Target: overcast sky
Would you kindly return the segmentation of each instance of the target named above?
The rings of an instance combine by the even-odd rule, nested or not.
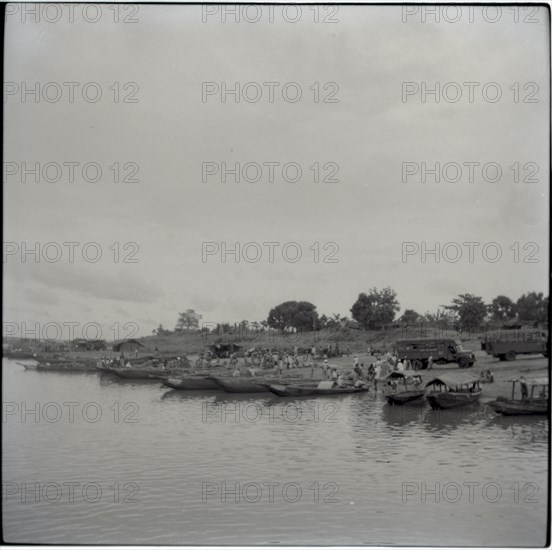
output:
[[[173,329],[179,311],[194,308],[209,322],[265,319],[271,306],[290,299],[314,302],[320,313],[346,315],[359,293],[388,285],[397,291],[402,310],[432,311],[461,293],[470,292],[489,300],[502,293],[514,299],[531,290],[548,293],[549,108],[548,16],[541,7],[533,23],[514,22],[514,13],[504,8],[500,22],[488,23],[477,10],[469,23],[467,11],[458,23],[421,21],[421,14],[404,19],[401,7],[340,6],[335,23],[313,23],[314,12],[303,6],[299,23],[286,22],[278,5],[271,24],[266,6],[258,23],[222,21],[220,13],[202,22],[201,6],[140,6],[132,24],[113,21],[114,13],[104,4],[99,22],[87,23],[78,6],[71,24],[65,11],[58,22],[22,20],[21,13],[7,15],[5,49],[5,115],[4,159],[13,175],[4,175],[4,240],[31,248],[35,242],[78,242],[72,264],[66,247],[57,263],[13,253],[4,262],[4,321],[20,322],[137,323],[144,335],[161,323]],[[202,163],[295,162],[303,169],[300,182],[285,182],[278,166],[271,184],[266,166],[259,182],[221,182],[220,173],[201,181]],[[424,184],[419,173],[402,179],[403,163],[497,163],[503,176],[496,184],[485,180],[477,166],[472,184],[465,164],[460,181],[436,183],[429,173]],[[436,101],[430,94],[423,103],[419,92],[402,99],[402,83],[479,83],[470,104],[466,85],[458,102]],[[202,82],[259,83],[263,97],[255,103],[214,94],[202,101]],[[464,255],[455,263],[414,254],[402,260],[403,243],[459,243]],[[58,182],[22,180],[22,164],[78,162],[73,183],[68,182],[68,167]],[[202,260],[202,243],[260,243],[262,255],[256,264],[215,253]],[[57,82],[64,95],[57,101],[21,97],[21,87]],[[82,260],[82,244],[98,242],[103,256],[96,264]],[[102,167],[102,179],[94,184],[83,179],[81,167],[91,161]],[[291,241],[300,244],[303,258],[294,263],[282,259],[282,247]],[[295,104],[282,98],[282,86],[296,81],[304,94]],[[503,257],[495,263],[485,260],[481,251],[489,241],[500,244]],[[82,89],[89,82],[96,82],[103,93],[97,104],[83,100]],[[114,163],[120,164],[122,180],[136,163],[138,183],[114,183]],[[484,98],[482,88],[491,81],[499,84],[503,96],[494,103]],[[313,163],[320,163],[320,180],[337,164],[336,182],[313,182]],[[336,264],[321,261],[336,247],[322,248],[328,242],[337,243]],[[129,242],[136,243],[135,264],[121,261],[134,247],[122,249]],[[533,182],[513,181],[517,161],[521,180],[539,168]],[[279,82],[272,104],[263,82]],[[263,242],[278,242],[272,264]],[[479,242],[471,263],[464,242]],[[63,82],[77,82],[73,104]],[[337,83],[336,103],[321,102],[336,87],[327,83]],[[312,84],[320,82],[320,101],[313,100]],[[114,263],[113,243],[120,243],[120,262]],[[313,243],[320,243],[320,261],[314,262]],[[516,263],[514,243],[519,243],[519,257]],[[485,248],[488,257],[494,257],[495,249]],[[55,99],[55,85],[46,90]],[[113,101],[118,82],[119,102]],[[449,98],[458,88],[448,86]],[[487,87],[489,99],[497,88]]]

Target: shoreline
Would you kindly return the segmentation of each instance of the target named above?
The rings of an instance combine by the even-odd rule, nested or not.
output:
[[[481,401],[485,402],[503,396],[509,397],[511,393],[511,380],[517,378],[522,375],[529,379],[544,376],[549,376],[549,363],[547,358],[535,355],[519,356],[512,362],[503,362],[480,351],[475,353],[477,360],[473,366],[462,370],[454,363],[434,366],[431,371],[425,370],[419,372],[425,384],[431,379],[447,373],[460,372],[470,375],[478,376],[481,370],[491,370],[494,375],[494,383],[481,383]],[[89,372],[98,371],[96,364],[102,354],[95,352],[88,352],[87,356],[77,352],[73,352],[62,357],[58,354],[53,354],[40,353],[35,357],[22,359],[12,357],[8,354],[3,354],[3,358],[24,366],[20,361],[48,362],[52,363],[50,367],[41,367],[32,370],[59,372]],[[305,381],[325,378],[318,361],[313,364],[292,369],[293,373],[303,373]],[[329,365],[347,373],[353,369],[353,356],[343,356],[329,359]],[[375,358],[363,352],[357,355],[360,364],[364,363],[365,370]],[[268,376],[272,373],[273,369],[258,371],[257,377]],[[137,358],[129,358],[132,365],[132,359],[143,359],[154,355],[142,355]],[[195,371],[195,367],[191,364],[190,375]],[[219,367],[214,367],[213,372],[221,372]],[[100,357],[89,357],[96,354]],[[159,358],[163,358],[163,354],[159,354]],[[244,365],[241,358],[239,364]]]

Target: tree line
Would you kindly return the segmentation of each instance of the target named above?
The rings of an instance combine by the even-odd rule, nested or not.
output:
[[[270,328],[283,331],[312,331],[342,327],[351,327],[369,330],[381,330],[395,325],[412,327],[423,324],[444,329],[453,329],[461,331],[482,329],[490,325],[501,325],[507,322],[548,324],[549,297],[540,292],[527,292],[515,300],[500,294],[487,304],[481,297],[467,293],[458,295],[450,304],[443,305],[434,313],[428,312],[421,314],[412,309],[406,309],[402,315],[397,318],[400,307],[396,291],[389,287],[381,289],[374,287],[367,292],[360,293],[357,299],[350,309],[352,319],[338,314],[329,315],[319,314],[315,305],[307,301],[286,301],[274,307],[269,311],[267,319],[259,322],[244,320],[232,325],[228,323],[205,323],[200,327],[201,315],[191,308],[179,314],[174,331],[164,329],[162,325],[151,331],[157,335],[161,335],[201,330],[207,332],[229,332],[235,328],[246,331],[263,332]]]
[[[487,305],[481,297],[469,293],[461,294],[452,300],[450,304],[441,306],[436,313],[421,314],[411,309],[406,309],[400,319],[396,317],[401,308],[395,291],[388,286],[380,290],[373,286],[367,293],[360,293],[357,299],[350,309],[352,318],[361,328],[369,330],[380,330],[394,325],[407,326],[414,326],[422,323],[437,326],[443,329],[470,330],[478,330],[489,324],[502,324],[508,321],[517,320],[521,323],[548,323],[549,298],[540,293],[534,292],[525,293],[515,301],[504,295],[499,295]],[[318,330],[322,328],[332,328],[337,325],[349,326],[349,318],[335,314],[331,317],[324,315],[319,316],[315,305],[309,302],[288,301],[278,305],[270,310],[267,320],[270,328],[281,329],[292,327],[298,330]]]

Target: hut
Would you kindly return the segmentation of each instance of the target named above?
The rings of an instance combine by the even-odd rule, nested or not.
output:
[[[238,353],[242,349],[241,345],[234,343],[220,343],[211,345],[209,349],[211,355],[215,357],[222,358],[227,358],[234,353]]]
[[[82,339],[76,339],[72,341],[72,346],[75,351],[83,351],[102,350],[106,350],[107,348],[105,340],[93,340],[81,338]]]
[[[125,353],[132,353],[136,352],[145,347],[142,343],[135,339],[128,339],[115,343],[112,348],[114,352]]]

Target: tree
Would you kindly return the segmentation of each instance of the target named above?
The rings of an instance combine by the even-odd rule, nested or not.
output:
[[[162,324],[160,324],[157,328],[152,330],[152,333],[157,336],[166,336],[171,334],[171,331],[166,329],[164,329]]]
[[[389,287],[384,288],[380,292],[375,286],[367,293],[361,293],[356,301],[350,309],[353,319],[360,323],[366,329],[379,329],[393,322],[396,314],[400,308],[396,292]]]
[[[451,301],[453,305],[444,307],[458,315],[458,329],[463,330],[476,330],[480,328],[486,318],[487,312],[487,307],[481,298],[468,293],[466,294],[461,294],[456,298]]]
[[[222,323],[217,323],[215,330],[215,332],[221,334],[225,334],[230,332],[230,324],[226,322]]]
[[[500,295],[494,298],[489,306],[488,310],[492,321],[506,321],[515,317],[517,313],[517,308],[515,303],[508,297],[503,295]]]
[[[543,293],[530,292],[522,295],[517,301],[516,306],[518,315],[520,320],[529,321],[535,321],[543,323],[548,323],[548,315],[549,297],[544,297]]]
[[[402,316],[399,318],[399,322],[404,325],[414,325],[420,322],[422,318],[417,312],[411,309],[406,309]]]
[[[199,327],[199,322],[203,316],[195,312],[193,309],[189,309],[182,313],[179,313],[179,317],[175,329],[175,331],[179,332],[187,330],[198,329]]]
[[[295,301],[287,301],[271,309],[268,316],[267,322],[269,327],[283,330],[291,327],[300,330],[312,330],[318,327],[319,323],[318,314],[316,310],[316,306],[311,303],[303,301],[299,302]]]
[[[452,329],[457,321],[457,317],[454,313],[445,311],[438,308],[435,314],[428,312],[425,313],[423,317],[423,321],[432,326],[443,330]]]

